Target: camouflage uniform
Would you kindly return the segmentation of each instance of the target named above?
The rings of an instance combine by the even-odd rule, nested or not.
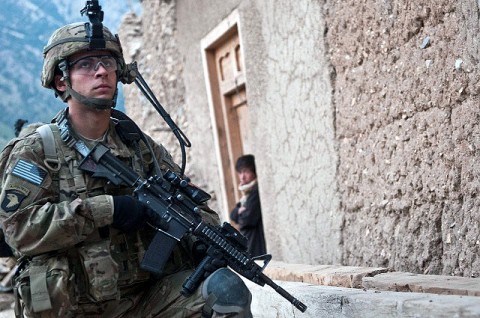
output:
[[[106,180],[92,177],[77,168],[82,156],[64,144],[55,125],[52,124],[59,161],[57,166],[46,162],[42,140],[38,132],[31,133],[21,139],[15,139],[6,147],[13,147],[8,158],[0,158],[0,175],[2,184],[0,216],[8,243],[24,261],[24,267],[16,280],[16,287],[24,315],[28,317],[76,317],[91,316],[114,317],[126,316],[145,317],[183,317],[198,316],[204,302],[199,292],[188,298],[181,296],[179,292],[184,279],[192,268],[188,240],[179,244],[167,264],[165,277],[154,278],[138,266],[144,252],[154,233],[149,226],[132,233],[123,233],[110,226],[113,218],[113,195],[132,195],[132,188],[110,185]],[[146,145],[142,141],[137,151],[126,145],[117,134],[113,119],[104,141],[113,153],[145,178],[153,169],[153,159]],[[178,172],[178,168],[166,150],[147,137],[162,170],[170,169]],[[219,224],[218,214],[206,208],[203,214],[208,223]]]
[[[63,111],[48,126],[44,126],[11,141],[0,155],[0,219],[6,240],[19,258],[19,271],[15,280],[16,314],[34,317],[199,317],[202,310],[219,318],[235,311],[238,317],[251,317],[250,308],[251,294],[241,279],[224,267],[211,274],[204,285],[188,298],[181,296],[180,292],[184,280],[191,273],[193,266],[192,248],[194,237],[186,236],[176,246],[167,262],[161,277],[153,276],[140,268],[140,262],[155,233],[148,225],[137,231],[122,232],[113,227],[114,211],[128,214],[127,205],[114,205],[114,196],[132,196],[134,189],[114,185],[101,178],[95,178],[78,168],[83,156],[64,142],[67,112]],[[118,37],[103,26],[103,47],[90,46],[86,23],[74,23],[60,28],[53,33],[44,51],[44,62],[42,74],[42,86],[55,90],[56,95],[73,108],[79,104],[69,102],[73,99],[83,105],[98,110],[107,110],[115,106],[116,94],[106,99],[82,95],[73,88],[70,81],[71,56],[76,53],[94,50],[107,51],[116,59],[116,80],[130,85],[137,76],[135,63],[126,65]],[[163,172],[168,169],[178,172],[179,168],[165,149],[146,135],[144,140],[123,142],[120,133],[123,129],[116,118],[112,118],[102,142],[112,153],[144,178],[155,172],[155,158]],[[201,213],[204,220],[211,224],[219,224],[218,215],[205,206]],[[57,89],[55,78],[66,84],[65,91]],[[90,148],[94,142],[83,140]],[[46,131],[54,137],[45,138]],[[69,130],[73,137],[76,132]],[[54,157],[51,148],[56,150]]]

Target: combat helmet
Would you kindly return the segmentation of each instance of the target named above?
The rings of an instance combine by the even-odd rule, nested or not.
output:
[[[44,58],[41,81],[44,87],[55,90],[56,96],[59,96],[65,103],[70,96],[74,96],[88,106],[100,109],[110,108],[115,106],[117,92],[112,100],[107,100],[82,96],[71,88],[67,58],[73,54],[81,51],[92,50],[87,34],[88,23],[79,22],[66,25],[54,31],[43,51]],[[104,47],[100,49],[110,51],[117,61],[118,65],[117,70],[117,79],[123,83],[128,84],[134,81],[135,77],[135,73],[125,62],[123,55],[122,49],[118,35],[113,35],[107,27],[103,26],[103,37],[105,41]],[[63,92],[58,91],[55,87],[54,80],[56,74],[63,74],[63,77],[67,84],[67,90]]]

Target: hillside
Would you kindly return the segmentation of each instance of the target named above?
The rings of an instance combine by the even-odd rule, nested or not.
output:
[[[80,21],[88,21],[88,17],[81,17],[80,12],[86,1],[40,0],[36,1],[22,0],[5,0],[0,15],[0,58],[4,66],[0,69],[0,128],[0,146],[3,148],[7,141],[14,136],[14,124],[17,119],[24,119],[31,123],[39,121],[49,121],[54,114],[64,107],[61,100],[54,98],[54,92],[42,87],[40,80],[42,64],[42,50],[52,32],[59,27],[65,24]],[[127,12],[133,10],[137,12],[141,9],[138,0],[134,1],[119,0],[105,0],[100,2],[105,15],[104,24],[116,33],[122,17]],[[123,109],[123,93],[119,99],[119,108]]]

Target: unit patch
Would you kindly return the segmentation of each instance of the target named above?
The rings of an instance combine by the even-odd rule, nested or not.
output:
[[[27,194],[19,190],[15,189],[5,190],[5,196],[1,204],[1,208],[5,211],[8,212],[12,212],[18,209],[22,201],[26,198]]]
[[[35,185],[39,186],[43,181],[47,173],[43,170],[35,165],[25,160],[20,159],[16,164],[12,171],[12,174],[25,180]]]

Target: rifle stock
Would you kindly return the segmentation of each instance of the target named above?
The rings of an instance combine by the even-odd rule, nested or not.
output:
[[[161,274],[165,264],[177,242],[181,240],[187,233],[193,234],[209,246],[208,250],[220,252],[227,262],[228,266],[242,276],[261,286],[268,285],[302,312],[306,312],[307,306],[301,302],[271,280],[263,271],[271,259],[271,255],[264,255],[257,257],[251,257],[247,251],[246,238],[229,224],[225,222],[220,226],[213,226],[203,221],[200,214],[201,206],[211,198],[206,192],[193,185],[173,172],[169,171],[162,176],[157,176],[144,179],[110,153],[109,149],[101,144],[97,144],[80,164],[80,168],[91,173],[95,176],[106,178],[116,184],[122,183],[135,188],[134,193],[137,199],[149,207],[154,213],[153,219],[149,220],[158,232],[150,244],[141,263],[142,268],[156,274]],[[207,255],[184,283],[182,293],[187,296],[193,293],[203,281],[204,267],[212,259],[208,252]],[[258,265],[257,261],[264,261],[263,266]]]

